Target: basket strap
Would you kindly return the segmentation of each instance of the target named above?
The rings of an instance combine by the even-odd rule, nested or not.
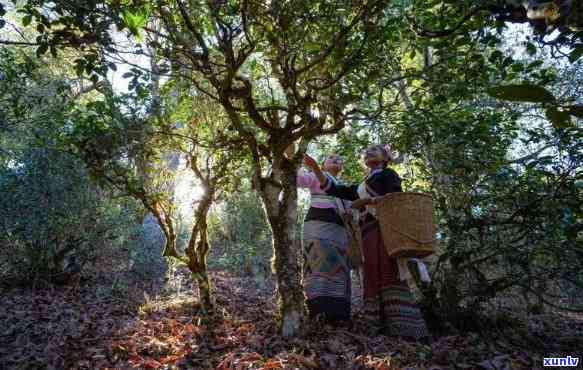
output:
[[[360,237],[360,231],[354,221],[351,211],[347,210],[346,206],[343,199],[336,198],[338,208],[342,207],[343,212],[339,215],[350,237],[355,240],[360,254],[362,255],[362,247],[361,245],[362,241]]]
[[[427,244],[434,243],[436,240],[436,238],[434,237],[430,239],[424,240],[420,240],[414,237],[409,234],[402,231],[396,229],[390,226],[388,226],[391,230],[408,238],[418,243],[423,244]]]

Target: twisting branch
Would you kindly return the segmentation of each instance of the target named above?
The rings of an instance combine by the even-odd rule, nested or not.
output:
[[[336,35],[333,39],[329,46],[319,55],[314,59],[306,65],[302,67],[297,70],[297,75],[300,75],[308,71],[317,65],[321,63],[333,52],[342,40],[347,37],[350,31],[361,21],[368,15],[371,15],[367,12],[375,7],[380,1],[375,1],[377,2],[367,4],[360,10],[358,15],[354,17],[351,23],[341,29]],[[379,10],[381,10],[379,6]]]
[[[15,41],[9,40],[0,40],[0,44],[3,45],[23,46],[38,46],[41,44],[34,42]]]

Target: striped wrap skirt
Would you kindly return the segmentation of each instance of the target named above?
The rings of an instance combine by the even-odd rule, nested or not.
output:
[[[366,222],[362,227],[364,267],[364,308],[365,316],[376,321],[382,318],[382,323],[390,336],[398,336],[414,340],[425,338],[429,335],[423,317],[407,282],[399,280],[399,272],[396,259],[388,257],[377,220]]]
[[[348,243],[348,236],[344,227],[335,223],[315,220],[311,220],[304,223],[304,245],[303,284],[310,317],[321,316],[328,320],[335,321],[350,320],[351,293],[350,270],[347,259]]]

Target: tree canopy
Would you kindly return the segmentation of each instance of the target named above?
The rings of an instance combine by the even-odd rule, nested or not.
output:
[[[546,304],[580,311],[582,306],[557,304],[554,295],[579,293],[583,277],[573,261],[580,259],[583,224],[581,165],[583,161],[581,81],[583,49],[579,2],[566,2],[555,16],[536,14],[505,1],[377,0],[306,1],[190,0],[131,1],[13,1],[11,5],[0,5],[0,165],[2,186],[12,189],[17,185],[37,187],[29,181],[45,162],[72,169],[52,178],[61,187],[83,186],[85,191],[57,201],[72,211],[101,219],[104,206],[109,218],[126,220],[110,199],[129,197],[154,218],[165,238],[164,255],[189,267],[209,311],[213,306],[207,263],[210,247],[209,220],[220,205],[245,204],[254,221],[257,213],[247,194],[254,190],[260,198],[271,233],[278,302],[279,330],[285,336],[297,336],[304,323],[304,299],[301,287],[298,195],[296,175],[306,151],[320,156],[335,151],[347,159],[346,178],[356,182],[363,178],[359,153],[371,143],[389,142],[401,155],[396,168],[404,180],[405,189],[431,193],[435,199],[439,241],[430,286],[419,286],[429,312],[452,321],[504,294],[520,292],[529,305]],[[185,227],[174,195],[180,167],[187,167],[203,193]],[[3,238],[32,244],[16,223],[6,226]],[[9,216],[18,212],[12,208],[41,200],[33,197],[10,200],[3,210]],[[110,224],[93,224],[87,234],[98,234]],[[67,222],[47,225],[56,230],[77,227]],[[284,156],[285,149],[297,142],[292,158]],[[559,286],[560,293],[545,286]]]

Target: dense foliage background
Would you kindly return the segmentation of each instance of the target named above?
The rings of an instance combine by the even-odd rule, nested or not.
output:
[[[21,286],[48,289],[55,285],[83,286],[98,267],[115,266],[143,282],[166,276],[169,285],[177,271],[186,271],[199,290],[204,313],[217,308],[208,269],[251,277],[263,288],[276,284],[279,326],[285,336],[296,335],[301,325],[290,318],[302,314],[300,238],[307,193],[296,189],[295,174],[306,151],[319,159],[336,152],[345,159],[344,182],[358,182],[366,175],[361,163],[361,150],[374,143],[390,143],[400,158],[394,167],[403,179],[404,190],[428,192],[434,197],[438,241],[435,255],[428,259],[432,283],[412,282],[434,334],[488,330],[503,307],[525,315],[583,311],[583,174],[583,34],[574,13],[562,27],[541,29],[531,19],[517,24],[503,12],[509,5],[502,1],[309,1],[260,3],[244,1],[89,1],[15,1],[0,8],[0,278],[5,289]],[[286,159],[284,149],[296,142],[295,158]],[[116,277],[109,290],[120,289]]]

